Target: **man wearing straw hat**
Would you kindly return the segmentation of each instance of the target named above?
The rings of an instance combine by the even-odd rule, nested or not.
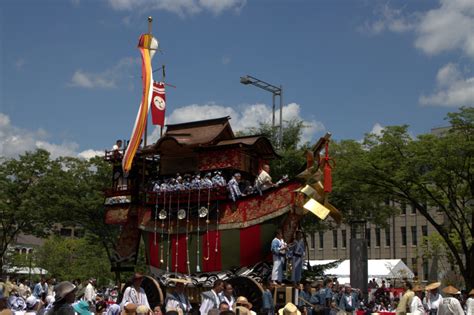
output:
[[[443,298],[439,306],[438,310],[437,315],[462,315],[465,313],[464,312],[459,301],[459,300],[454,297],[458,292],[459,290],[456,288],[450,285],[451,286],[445,287],[442,291],[447,296]]]
[[[165,312],[181,309],[184,314],[190,313],[192,308],[188,298],[185,293],[185,285],[191,282],[186,279],[182,279],[174,278],[169,281],[175,283],[174,293],[168,293],[165,300]]]
[[[293,303],[289,302],[282,308],[278,310],[278,315],[301,315],[301,313],[298,309]]]
[[[436,315],[440,302],[441,304],[442,297],[439,293],[438,289],[441,284],[441,282],[435,282],[426,286],[425,289],[427,292],[427,296],[423,299],[423,303],[425,308],[429,313],[429,315]]]
[[[466,315],[474,315],[474,289],[472,289],[468,294],[469,296],[466,302]]]
[[[249,315],[256,315],[256,312],[255,312],[251,310],[253,306],[248,300],[247,298],[243,296],[238,296],[235,303],[236,312],[238,309],[245,308],[248,310]]]
[[[414,285],[416,286],[412,289],[415,294],[412,299],[412,301],[410,305],[410,312],[414,315],[424,315],[426,312],[421,299],[422,297],[423,292],[423,288],[419,285]]]

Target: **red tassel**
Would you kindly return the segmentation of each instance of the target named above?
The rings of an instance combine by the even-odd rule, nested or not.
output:
[[[329,164],[329,160],[326,160],[324,167],[324,192],[330,193],[332,190],[332,182],[331,167]]]
[[[329,193],[332,191],[332,183],[331,166],[329,162],[330,160],[328,149],[328,145],[329,141],[327,141],[325,147],[324,169],[324,192]]]

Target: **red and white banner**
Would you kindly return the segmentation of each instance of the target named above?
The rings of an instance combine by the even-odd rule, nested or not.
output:
[[[164,126],[165,118],[166,101],[165,90],[165,84],[162,82],[153,82],[153,93],[152,97],[151,106],[152,121],[153,125],[157,125]]]

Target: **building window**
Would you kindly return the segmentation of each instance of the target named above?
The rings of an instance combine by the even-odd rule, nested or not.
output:
[[[375,245],[376,247],[380,247],[381,239],[381,237],[380,228],[375,228],[375,233],[376,241],[375,239],[376,244]]]
[[[428,280],[429,276],[429,267],[428,262],[425,258],[425,260],[423,260],[423,280]]]
[[[417,211],[416,206],[416,205],[412,203],[411,206],[411,214],[416,214],[416,209]]]
[[[411,228],[412,244],[412,245],[416,246],[418,244],[417,239],[417,228],[416,226],[412,226]]]
[[[406,202],[402,201],[400,205],[401,210],[402,214],[402,215],[406,215],[406,211],[407,205],[406,207]]]
[[[323,232],[319,232],[319,249],[323,249],[324,247],[324,234]]]
[[[338,235],[337,230],[333,230],[333,248],[337,248],[338,246]]]
[[[316,243],[315,238],[315,234],[313,233],[311,233],[310,238],[310,244],[311,248],[315,249],[316,246],[315,241]]]
[[[385,246],[390,247],[391,245],[390,229],[388,226],[385,230]]]
[[[342,248],[346,248],[347,246],[347,239],[346,230],[341,230],[342,242]]]
[[[366,236],[367,246],[370,247],[371,245],[371,230],[372,229],[368,228],[366,230]]]
[[[401,236],[402,246],[406,246],[407,244],[407,234],[406,227],[401,227]]]
[[[422,235],[423,237],[427,237],[428,236],[428,232],[427,225],[424,225],[420,228],[422,228]]]
[[[62,236],[71,237],[72,235],[72,229],[68,228],[61,228],[60,231],[60,235]]]

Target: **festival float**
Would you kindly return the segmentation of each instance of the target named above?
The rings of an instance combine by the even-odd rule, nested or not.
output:
[[[135,264],[140,241],[144,241],[147,261],[151,275],[147,277],[144,286],[152,306],[161,304],[170,278],[185,277],[191,282],[188,293],[191,301],[198,302],[200,291],[209,286],[217,279],[227,280],[235,286],[237,295],[246,295],[257,309],[261,303],[261,281],[269,276],[271,269],[270,244],[278,229],[282,230],[286,242],[291,243],[304,215],[310,212],[323,221],[328,215],[340,222],[340,212],[328,202],[328,195],[331,191],[331,169],[333,165],[329,156],[329,134],[322,136],[307,154],[307,163],[296,178],[280,180],[277,186],[265,190],[251,189],[247,195],[234,201],[230,196],[226,183],[222,179],[228,180],[237,172],[252,186],[263,164],[279,158],[269,139],[260,135],[237,137],[231,127],[231,117],[227,117],[167,125],[166,130],[155,143],[147,144],[145,131],[150,107],[153,116],[152,120],[163,127],[165,107],[164,82],[154,83],[151,59],[158,48],[158,41],[152,36],[150,26],[149,32],[141,36],[138,44],[142,58],[142,70],[143,92],[142,99],[130,140],[124,149],[118,148],[106,152],[105,159],[113,165],[112,185],[105,193],[105,223],[121,226],[121,233],[114,250],[113,270],[128,270]]]

